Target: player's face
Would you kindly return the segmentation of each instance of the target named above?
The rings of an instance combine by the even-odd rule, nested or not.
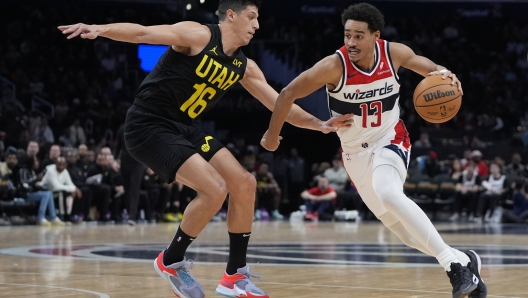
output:
[[[380,35],[380,31],[371,32],[368,27],[368,23],[364,22],[352,20],[348,20],[345,24],[344,29],[344,42],[347,49],[349,58],[351,61],[356,63],[365,58],[374,59],[372,54],[373,54],[375,44]]]
[[[244,45],[248,44],[253,37],[255,33],[259,28],[258,15],[259,17],[258,11],[258,7],[251,5],[248,6],[242,11],[238,14],[235,13],[233,19],[233,24],[234,24],[239,37],[241,38]]]

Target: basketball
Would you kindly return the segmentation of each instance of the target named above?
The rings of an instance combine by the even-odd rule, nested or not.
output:
[[[417,112],[424,120],[433,123],[443,123],[453,118],[459,110],[462,102],[462,96],[456,85],[451,85],[451,78],[442,79],[442,75],[435,75],[424,78],[417,86],[414,92],[413,99],[414,105]]]

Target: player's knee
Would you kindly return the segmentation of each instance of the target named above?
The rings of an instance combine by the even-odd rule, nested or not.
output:
[[[251,173],[247,172],[243,173],[240,178],[236,180],[236,183],[230,187],[230,191],[236,194],[242,195],[241,194],[255,193],[257,183],[255,178]]]

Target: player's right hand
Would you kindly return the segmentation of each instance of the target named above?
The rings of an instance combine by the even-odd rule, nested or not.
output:
[[[95,39],[98,35],[98,33],[94,25],[88,25],[81,23],[77,23],[79,24],[67,25],[59,26],[58,29],[64,34],[69,34],[68,38],[66,39],[71,39],[75,37],[80,35],[81,38],[86,39]]]

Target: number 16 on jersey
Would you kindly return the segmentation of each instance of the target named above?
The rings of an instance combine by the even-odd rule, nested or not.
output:
[[[188,100],[184,102],[180,109],[183,112],[187,112],[189,116],[193,119],[197,117],[204,110],[207,105],[207,101],[204,100],[205,95],[210,101],[216,94],[216,90],[211,87],[205,87],[207,86],[206,82],[201,84],[195,84],[193,87],[197,90],[193,94]]]

